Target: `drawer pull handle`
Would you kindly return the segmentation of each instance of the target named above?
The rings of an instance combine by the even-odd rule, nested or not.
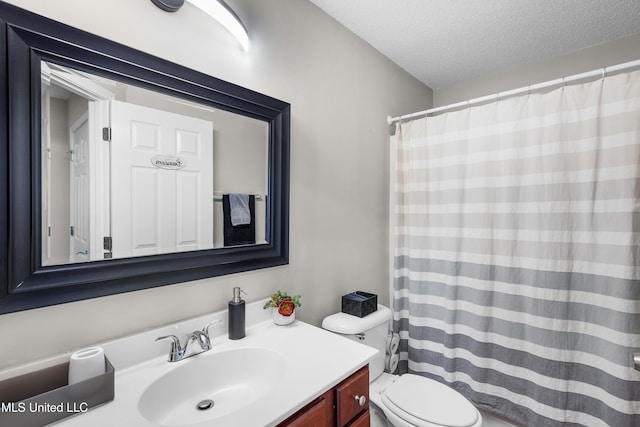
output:
[[[358,405],[362,407],[363,406],[365,405],[367,400],[366,396],[362,395],[363,396],[357,395],[355,395],[354,398]]]

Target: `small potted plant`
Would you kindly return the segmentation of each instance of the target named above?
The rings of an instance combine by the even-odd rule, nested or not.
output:
[[[299,295],[290,296],[285,292],[278,290],[276,293],[272,294],[271,298],[267,301],[263,307],[263,309],[272,308],[272,319],[276,325],[286,325],[292,323],[295,319],[295,308],[301,306],[300,300],[301,296]]]

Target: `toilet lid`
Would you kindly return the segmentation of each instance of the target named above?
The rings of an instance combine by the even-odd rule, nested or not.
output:
[[[450,427],[470,427],[478,420],[478,411],[467,399],[453,389],[433,380],[421,376],[410,374],[404,374],[384,391],[383,401],[388,408],[399,417],[411,423],[420,425],[419,420],[433,424]]]

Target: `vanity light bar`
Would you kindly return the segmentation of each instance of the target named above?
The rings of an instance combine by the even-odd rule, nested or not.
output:
[[[232,9],[222,0],[186,0],[218,21],[238,40],[244,51],[249,51],[249,38],[246,28],[240,19]]]
[[[245,26],[235,12],[222,0],[151,0],[154,5],[163,10],[169,12],[176,12],[181,8],[185,1],[190,3],[216,20],[226,28],[237,40],[245,51],[249,51],[249,40],[248,33]]]

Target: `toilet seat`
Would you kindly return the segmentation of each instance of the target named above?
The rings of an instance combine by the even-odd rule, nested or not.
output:
[[[421,427],[432,427],[436,426],[449,427],[472,427],[478,422],[479,414],[475,407],[465,398],[450,387],[428,378],[412,374],[405,374],[387,388],[382,395],[382,400],[385,406],[395,415],[401,419],[413,425]]]

